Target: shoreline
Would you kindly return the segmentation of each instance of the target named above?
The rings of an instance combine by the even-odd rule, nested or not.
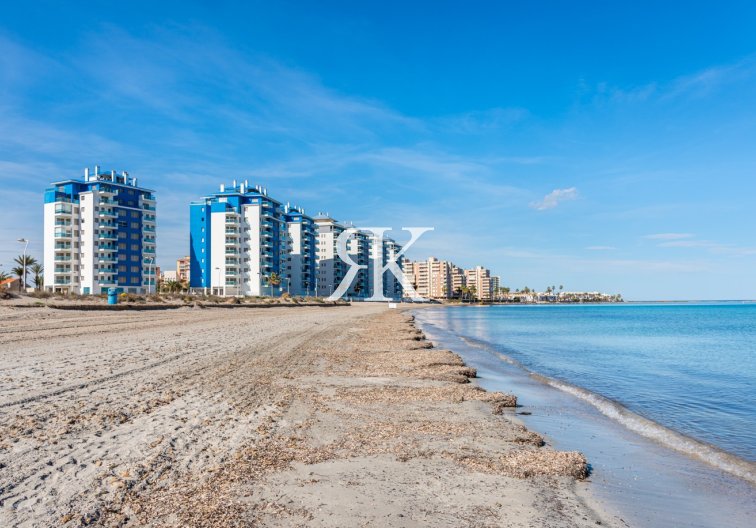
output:
[[[525,424],[540,433],[550,436],[558,448],[581,449],[594,466],[592,477],[597,497],[631,523],[646,526],[665,526],[684,523],[691,526],[709,527],[720,526],[723,518],[732,526],[747,526],[756,510],[751,506],[756,495],[756,489],[753,485],[753,464],[741,458],[684,436],[628,410],[634,416],[685,440],[706,446],[718,455],[722,454],[736,465],[734,473],[682,450],[677,449],[614,418],[610,409],[602,409],[601,402],[592,401],[595,393],[534,372],[499,351],[493,352],[475,341],[424,319],[421,326],[436,343],[457,351],[483,374],[482,384],[492,391],[503,385],[514,388],[528,414],[522,418]],[[686,517],[675,517],[674,511],[688,512]],[[725,496],[720,492],[724,489],[729,490]]]
[[[586,496],[586,461],[582,454],[545,447],[543,437],[525,428],[512,410],[517,401],[506,393],[488,392],[469,380],[477,373],[455,353],[433,347],[413,325],[408,312],[375,305],[318,309],[218,311],[194,310],[156,313],[92,312],[83,327],[71,325],[72,312],[1,309],[13,331],[0,334],[0,362],[13,380],[0,393],[0,413],[3,417],[0,451],[0,520],[6,526],[42,524],[115,526],[356,525],[439,526],[520,524],[527,526],[624,526]],[[65,374],[80,372],[75,387]],[[22,406],[14,402],[20,394],[27,398]],[[40,390],[40,380],[52,380]],[[42,372],[32,367],[42,361]]]

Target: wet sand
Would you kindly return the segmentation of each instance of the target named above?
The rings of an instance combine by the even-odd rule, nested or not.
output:
[[[625,526],[597,508],[585,492],[586,461],[580,453],[554,451],[516,419],[511,394],[485,392],[470,380],[476,373],[451,352],[435,349],[412,324],[408,313],[376,305],[331,308],[227,309],[184,308],[162,312],[80,312],[0,307],[0,526],[598,526]]]

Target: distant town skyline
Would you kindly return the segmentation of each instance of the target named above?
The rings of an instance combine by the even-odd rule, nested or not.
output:
[[[0,27],[0,183],[5,192],[0,205],[0,264],[5,272],[23,249],[16,239],[30,239],[29,254],[42,258],[42,194],[51,181],[78,178],[91,163],[129,173],[159,196],[157,265],[170,270],[189,250],[189,203],[216,186],[237,179],[268,188],[273,196],[286,196],[313,216],[322,211],[360,226],[391,226],[399,244],[402,226],[434,226],[409,252],[409,259],[439,258],[469,269],[481,264],[500,277],[502,287],[542,289],[560,283],[567,289],[621,293],[626,300],[756,298],[756,207],[756,151],[752,148],[756,130],[756,5],[747,1],[726,4],[635,2],[627,5],[542,3],[520,6],[486,1],[464,6],[452,3],[247,2],[243,5],[166,2],[158,5],[136,2],[124,6],[42,3],[6,5]]]

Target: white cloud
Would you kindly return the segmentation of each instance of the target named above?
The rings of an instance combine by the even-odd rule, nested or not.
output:
[[[676,240],[689,239],[694,237],[694,234],[684,233],[661,233],[657,234],[653,234],[644,236],[643,238],[651,240],[667,240],[665,241]]]
[[[549,193],[540,201],[532,202],[529,207],[539,210],[545,210],[555,208],[560,202],[574,200],[578,198],[578,190],[574,187],[563,189],[556,189]]]

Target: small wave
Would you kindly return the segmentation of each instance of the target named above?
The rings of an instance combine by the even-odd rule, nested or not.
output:
[[[642,416],[630,410],[616,401],[573,384],[534,372],[515,359],[497,350],[491,343],[466,336],[455,334],[466,344],[483,349],[494,354],[502,360],[523,370],[533,379],[570,394],[591,405],[604,415],[632,431],[638,434],[684,454],[693,457],[719,469],[734,475],[756,485],[756,464],[740,458],[714,446],[689,437]]]

